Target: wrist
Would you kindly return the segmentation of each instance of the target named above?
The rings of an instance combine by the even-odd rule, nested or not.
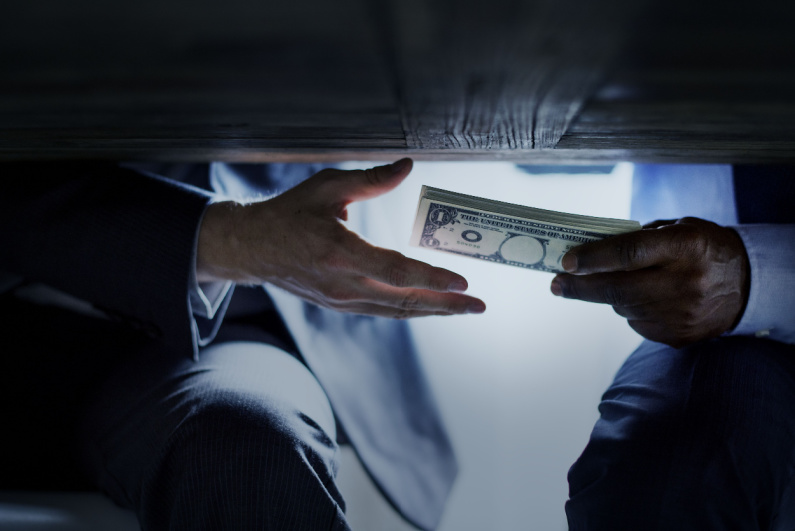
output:
[[[241,281],[245,280],[244,268],[240,262],[241,252],[241,245],[237,229],[244,205],[231,201],[209,204],[202,220],[199,232],[197,249],[196,270],[196,277],[199,282],[209,282],[230,280],[235,281]]]

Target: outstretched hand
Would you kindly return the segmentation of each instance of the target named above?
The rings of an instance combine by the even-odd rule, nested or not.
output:
[[[229,280],[249,284],[271,283],[316,304],[339,311],[396,318],[483,312],[486,306],[481,300],[460,293],[467,289],[467,281],[456,273],[408,258],[397,252],[373,246],[345,227],[339,220],[347,220],[347,207],[350,203],[375,197],[392,190],[408,175],[412,167],[411,159],[403,159],[393,164],[365,170],[345,171],[327,168],[295,187],[269,200],[242,205],[231,201],[212,204],[208,207],[199,235],[197,274],[200,281]]]
[[[734,327],[742,316],[748,296],[749,276],[748,259],[743,242],[734,230],[698,218],[683,218],[679,220],[658,221],[645,226],[643,230],[584,244],[573,249],[564,256],[562,264],[567,273],[558,275],[553,279],[551,290],[555,295],[592,302],[610,304],[617,313],[628,320],[629,325],[642,336],[678,348],[697,341],[718,336]]]

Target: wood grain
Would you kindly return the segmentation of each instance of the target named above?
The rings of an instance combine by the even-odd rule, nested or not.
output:
[[[295,0],[278,4],[248,0],[141,0],[135,3],[109,3],[96,0],[30,0],[13,5],[0,19],[0,160],[75,158],[142,160],[390,160],[407,154],[422,160],[509,160],[544,163],[590,163],[620,160],[702,162],[795,162],[795,2],[723,0],[718,10],[712,3],[677,0],[456,0]]]
[[[232,0],[228,2],[157,2],[149,0],[110,7],[102,2],[87,0],[66,3],[55,0],[34,0],[24,3],[9,17],[0,19],[0,49],[14,51],[0,55],[0,156],[19,157],[84,156],[136,158],[158,153],[158,158],[180,158],[183,146],[194,145],[193,154],[209,147],[216,153],[253,149],[327,148],[405,148],[404,136],[388,71],[377,52],[377,37],[361,0],[343,0],[332,4],[306,0],[278,3]]]
[[[606,23],[602,28],[593,24],[593,17],[598,8],[596,3],[564,3],[547,0],[524,1],[496,0],[492,2],[393,0],[389,20],[395,24],[396,60],[408,147],[416,149],[518,150],[551,148],[555,145],[585,100],[596,88],[622,39],[621,27],[629,22],[635,9],[618,9],[617,3],[604,3],[609,7],[599,13]]]
[[[791,30],[795,15],[792,3],[762,1],[752,6],[738,2],[724,2],[719,9],[708,3],[672,1],[653,5],[638,19],[638,26],[628,39],[633,45],[623,50],[615,71],[573,122],[557,146],[560,150],[625,149],[631,151],[631,159],[655,158],[669,152],[683,161],[726,162],[795,162],[795,33]]]

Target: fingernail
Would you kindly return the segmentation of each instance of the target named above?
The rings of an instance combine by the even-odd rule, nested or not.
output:
[[[562,259],[561,264],[564,270],[568,272],[574,272],[577,268],[577,256],[571,253],[566,253]]]
[[[448,291],[455,292],[460,292],[458,293],[465,292],[468,288],[467,282],[463,281],[456,280],[449,284]]]
[[[477,314],[485,312],[486,307],[484,303],[482,302],[474,302],[476,303],[471,303],[467,308],[467,313],[475,313]]]
[[[556,277],[552,282],[550,288],[552,293],[556,296],[562,296],[563,292],[561,283],[560,282]]]
[[[391,165],[391,172],[394,174],[400,173],[405,170],[405,169],[412,161],[408,158],[404,158],[397,161]]]

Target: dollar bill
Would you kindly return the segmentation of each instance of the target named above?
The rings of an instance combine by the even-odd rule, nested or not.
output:
[[[641,225],[636,221],[578,215],[541,209],[491,200],[425,186],[423,185],[411,238],[411,245],[529,269],[551,272],[562,272],[561,259],[567,251],[580,244],[640,229]]]

